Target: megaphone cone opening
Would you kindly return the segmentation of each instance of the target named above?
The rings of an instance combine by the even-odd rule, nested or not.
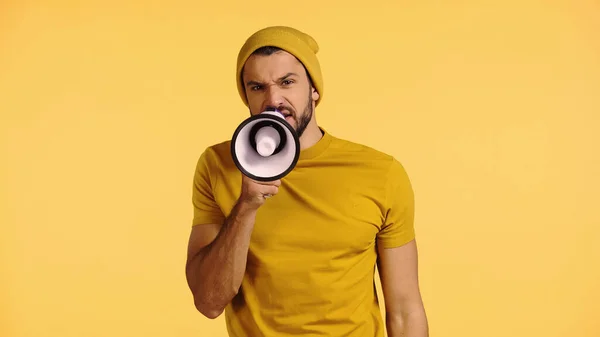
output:
[[[277,149],[281,142],[281,136],[277,130],[272,126],[265,126],[257,130],[255,138],[256,144],[256,150],[261,156],[266,157],[275,154],[275,150]]]
[[[262,135],[268,143],[269,138],[273,138],[277,137],[274,135],[270,137],[268,128],[273,128],[270,130],[274,130],[278,136],[278,142],[276,142],[275,147],[273,151],[270,155],[275,155],[281,151],[286,145],[287,141],[287,136],[284,128],[281,124],[274,121],[268,120],[262,120],[255,123],[251,128],[249,132],[249,139],[251,148],[256,151],[260,154],[259,148],[259,144],[257,142],[257,136]],[[265,131],[267,132],[260,132]]]

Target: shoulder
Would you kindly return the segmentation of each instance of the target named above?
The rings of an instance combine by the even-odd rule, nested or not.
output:
[[[376,165],[380,167],[381,169],[386,170],[392,169],[392,167],[401,163],[393,155],[371,146],[347,139],[337,137],[333,137],[331,148],[332,150],[350,158],[363,161],[371,166]]]
[[[373,174],[377,174],[379,179],[382,179],[386,185],[410,185],[408,174],[402,161],[393,155],[371,146],[354,141],[337,137],[332,137],[332,152],[347,160],[355,162],[359,162]]]
[[[234,164],[231,155],[231,140],[227,140],[218,143],[214,143],[207,146],[202,150],[197,160],[196,165],[198,169],[202,169],[210,171],[221,170],[226,169]]]

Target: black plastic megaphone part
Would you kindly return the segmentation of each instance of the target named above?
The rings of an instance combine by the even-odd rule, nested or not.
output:
[[[268,114],[261,113],[250,117],[246,119],[237,127],[232,136],[230,148],[234,163],[241,173],[254,180],[263,182],[276,180],[284,177],[291,172],[296,165],[300,154],[300,145],[299,138],[294,128],[283,118]],[[280,153],[289,140],[294,142],[294,155],[292,160],[286,169],[279,173],[271,176],[258,176],[248,171],[240,162],[236,154],[236,146],[239,135],[246,126],[253,122],[258,125],[265,126],[265,125],[274,126],[281,136],[280,144],[277,148],[275,153]],[[260,127],[253,126],[248,141],[256,152],[256,143],[255,136]],[[286,135],[286,130],[282,129],[282,125],[292,136],[290,140]],[[274,153],[271,157],[275,155]]]

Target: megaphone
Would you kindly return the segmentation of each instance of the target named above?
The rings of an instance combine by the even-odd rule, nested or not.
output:
[[[299,138],[296,132],[279,111],[268,110],[259,114],[249,117],[238,126],[233,134],[231,142],[231,151],[234,163],[243,174],[252,179],[259,181],[270,181],[280,179],[290,173],[297,163],[300,152]]]

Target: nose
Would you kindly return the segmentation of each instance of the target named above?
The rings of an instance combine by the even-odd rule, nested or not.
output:
[[[278,87],[276,86],[270,86],[266,91],[265,99],[264,102],[263,111],[266,110],[274,110],[278,108],[284,104],[282,95]]]

